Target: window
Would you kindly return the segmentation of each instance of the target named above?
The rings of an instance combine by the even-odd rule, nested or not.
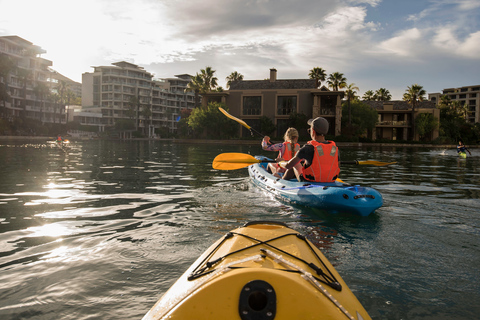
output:
[[[243,115],[261,115],[261,96],[244,96],[243,99]]]
[[[289,115],[296,111],[297,107],[297,97],[295,96],[280,96],[278,97],[277,106],[277,115]]]

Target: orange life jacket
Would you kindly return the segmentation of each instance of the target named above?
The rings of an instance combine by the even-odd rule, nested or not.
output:
[[[292,151],[292,145],[290,142],[286,141],[287,142],[283,142],[284,148],[284,152],[283,157],[280,151],[279,156],[279,157],[282,156],[285,161],[288,161],[293,158],[293,157],[300,148],[300,145],[297,143],[296,142],[294,146]]]
[[[309,167],[303,169],[303,176],[306,180],[314,182],[332,182],[337,178],[340,171],[338,157],[338,149],[334,141],[330,141],[327,143],[321,143],[313,140],[306,143],[313,146],[315,151],[314,152],[312,163]]]

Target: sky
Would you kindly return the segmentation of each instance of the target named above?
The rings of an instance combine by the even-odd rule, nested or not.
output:
[[[271,67],[277,69],[277,79],[307,79],[311,68],[321,67],[329,74],[340,71],[347,80],[347,84],[354,83],[361,97],[366,90],[388,89],[394,100],[401,100],[408,86],[419,84],[429,93],[441,92],[445,88],[480,85],[480,0],[187,0],[0,0],[0,36],[16,35],[46,50],[42,57],[53,62],[53,69],[75,81],[81,82],[82,73],[93,72],[93,66],[102,66],[124,60],[139,65],[159,79],[181,74],[193,75],[208,66],[212,67],[221,87],[226,88],[226,77],[235,71],[241,73],[245,80],[268,80]]]

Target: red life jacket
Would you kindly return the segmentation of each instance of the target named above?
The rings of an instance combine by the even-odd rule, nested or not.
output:
[[[327,143],[321,143],[313,140],[306,143],[314,147],[314,156],[311,165],[307,168],[303,168],[303,176],[307,181],[318,182],[332,182],[337,178],[340,171],[338,157],[338,149],[334,141],[330,141]]]
[[[293,157],[300,148],[300,146],[297,142],[294,146],[293,151],[292,149],[292,145],[290,142],[286,141],[287,142],[283,142],[284,148],[284,152],[283,157],[280,151],[279,156],[279,157],[282,156],[285,161],[288,161],[293,158]]]

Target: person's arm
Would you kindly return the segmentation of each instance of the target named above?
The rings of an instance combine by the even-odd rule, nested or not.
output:
[[[262,145],[262,149],[268,151],[279,151],[282,149],[283,145],[283,143],[272,144],[268,144],[270,143],[270,138],[267,136],[265,136],[261,144]]]
[[[299,163],[302,159],[298,157],[298,151],[297,154],[285,164],[284,168],[287,169],[287,170],[292,168]]]

